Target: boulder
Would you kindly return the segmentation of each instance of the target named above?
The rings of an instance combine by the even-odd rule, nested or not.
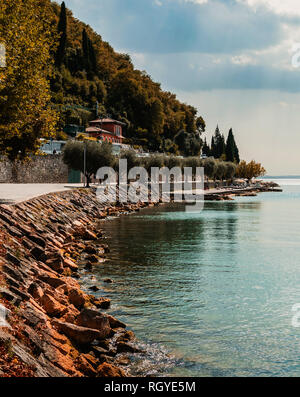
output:
[[[94,340],[98,339],[101,334],[98,330],[93,329],[80,326],[69,323],[64,322],[57,320],[53,320],[52,324],[57,328],[57,330],[65,335],[76,343],[80,345],[87,345],[91,344]]]
[[[126,324],[118,320],[112,316],[110,315],[106,315],[110,324],[111,328],[126,328]]]
[[[61,304],[55,299],[51,296],[47,294],[45,294],[41,299],[41,303],[44,309],[48,315],[52,316],[56,316],[60,315],[65,311],[66,307]]]
[[[106,315],[99,312],[95,310],[84,308],[79,315],[76,320],[77,325],[89,328],[98,330],[101,335],[98,339],[104,339],[110,335],[111,329],[109,321]]]
[[[108,377],[112,378],[119,377],[126,377],[126,375],[125,371],[111,364],[109,364],[105,362],[106,363],[101,364],[97,369],[97,373],[98,377]]]
[[[117,338],[117,342],[127,342],[131,341],[135,339],[135,335],[133,331],[123,331],[119,337]]]
[[[107,298],[99,298],[92,301],[93,305],[94,305],[98,308],[106,310],[107,308],[108,310],[111,304],[111,300]]]
[[[69,302],[75,306],[77,308],[82,308],[89,300],[87,295],[83,293],[80,289],[75,288],[71,288],[68,295],[69,297]]]
[[[91,364],[87,359],[84,354],[82,354],[78,357],[77,361],[76,366],[78,370],[86,376],[91,377],[95,377],[97,374],[97,372]]]
[[[65,267],[69,267],[71,270],[77,272],[79,268],[77,264],[70,259],[69,258],[65,258],[63,262],[63,266]]]
[[[117,345],[117,353],[140,353],[141,351],[130,344],[126,342],[120,341]]]
[[[98,292],[99,290],[100,289],[96,286],[91,286],[89,289],[94,292]]]

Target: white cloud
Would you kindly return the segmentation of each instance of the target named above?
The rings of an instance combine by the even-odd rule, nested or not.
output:
[[[237,0],[241,3],[245,3],[252,7],[253,7],[257,8],[261,6],[265,6],[272,10],[273,11],[278,14],[299,15],[300,15],[300,4],[299,0]]]
[[[256,62],[252,57],[245,55],[239,55],[231,58],[231,62],[234,64],[239,65],[252,65],[256,64]]]

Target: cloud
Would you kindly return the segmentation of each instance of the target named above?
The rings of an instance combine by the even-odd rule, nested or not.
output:
[[[161,82],[164,87],[171,90],[253,89],[276,89],[288,92],[300,92],[300,69],[293,69],[291,62],[292,58],[291,49],[294,43],[300,43],[300,35],[295,27],[300,26],[300,17],[292,16],[287,12],[294,3],[289,1],[283,12],[278,0],[257,0],[125,0],[67,0],[67,5],[74,11],[76,16],[88,23],[117,50],[128,53],[132,56],[135,66],[146,71],[157,81]]]
[[[223,53],[237,52],[243,49],[257,49],[272,46],[282,38],[282,27],[279,17],[266,8],[261,9],[260,13],[256,13],[255,9],[243,3],[231,0],[213,0],[207,1],[199,0],[103,0],[99,1],[93,0],[85,0],[82,8],[78,6],[83,3],[79,0],[70,0],[66,3],[76,11],[76,15],[85,15],[89,22],[104,38],[118,48],[125,48],[130,52],[163,53],[203,52],[214,53],[218,52]]]
[[[172,90],[179,90],[192,92],[196,91],[221,89],[225,90],[236,89],[244,90],[249,89],[253,90],[257,89],[262,90],[277,90],[289,92],[300,92],[300,69],[288,69],[267,64],[261,63],[253,56],[239,56],[233,57],[226,55],[216,57],[210,54],[206,54],[189,53],[184,55],[176,54],[170,54],[166,55],[158,54],[154,57],[145,53],[143,59],[136,57],[133,53],[133,60],[138,67],[147,70],[155,80],[162,82],[165,89]]]
[[[298,0],[237,0],[241,3],[246,4],[252,7],[257,8],[262,6],[267,7],[274,12],[281,15],[300,15],[300,4]]]

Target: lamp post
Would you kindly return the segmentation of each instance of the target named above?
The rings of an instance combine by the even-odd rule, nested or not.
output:
[[[85,139],[84,142],[84,187],[86,187],[86,175],[87,163],[86,159],[87,161],[87,143]]]

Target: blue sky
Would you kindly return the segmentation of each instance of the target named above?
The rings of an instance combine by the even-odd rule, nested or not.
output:
[[[197,107],[207,122],[207,136],[210,137],[217,123],[225,135],[232,126],[240,147],[242,157],[248,160],[254,159],[263,162],[269,174],[300,174],[300,164],[298,153],[300,145],[300,68],[292,66],[292,58],[300,41],[300,2],[295,0],[96,0],[66,0],[66,4],[73,12],[76,17],[91,25],[96,31],[118,51],[130,54],[136,67],[146,71],[165,88],[176,93],[178,98]]]

